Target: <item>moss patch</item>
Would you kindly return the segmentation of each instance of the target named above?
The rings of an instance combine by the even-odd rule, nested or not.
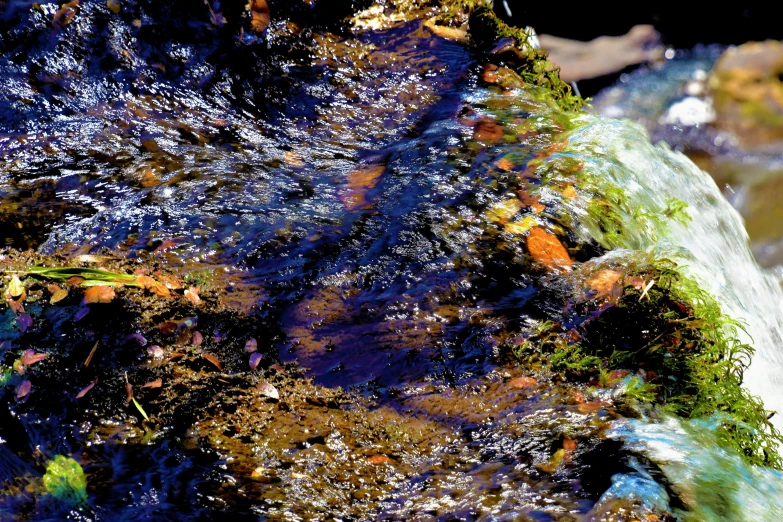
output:
[[[624,378],[626,399],[633,403],[650,403],[660,405],[667,412],[685,418],[716,418],[720,421],[719,438],[724,445],[733,448],[751,464],[781,468],[782,462],[776,447],[783,439],[768,421],[770,414],[759,399],[742,387],[743,374],[753,353],[753,347],[739,342],[737,332],[742,326],[722,313],[714,298],[700,288],[697,282],[684,276],[673,261],[637,258],[601,267],[586,267],[584,273],[572,275],[573,297],[566,308],[568,318],[564,323],[574,325],[570,330],[552,321],[542,323],[513,348],[517,356],[530,363],[543,363],[547,369],[569,380],[590,380],[601,387]],[[616,275],[614,283],[597,289],[596,277],[608,271]]]

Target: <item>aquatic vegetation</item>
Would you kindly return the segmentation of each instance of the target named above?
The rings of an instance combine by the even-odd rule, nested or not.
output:
[[[75,505],[81,504],[87,501],[87,491],[86,493],[87,482],[82,467],[72,458],[61,455],[56,455],[53,459],[47,462],[46,467],[46,472],[43,478],[44,485],[48,493],[60,500],[68,502]]]

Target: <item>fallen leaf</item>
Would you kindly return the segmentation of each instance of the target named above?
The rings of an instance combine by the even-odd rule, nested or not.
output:
[[[516,198],[512,198],[494,203],[487,211],[486,216],[490,222],[504,224],[521,210],[522,206],[522,202]]]
[[[197,306],[202,302],[199,296],[200,287],[194,286],[186,289],[183,296],[187,299],[193,304]]]
[[[250,356],[249,363],[250,368],[255,370],[258,366],[260,362],[263,359],[264,355],[257,352],[255,352]]]
[[[77,13],[79,4],[79,0],[74,0],[65,4],[55,12],[52,22],[53,27],[60,29],[66,26],[74,17]]]
[[[119,13],[121,5],[119,0],[107,0],[106,4],[109,9],[115,14]]]
[[[543,229],[539,227],[535,227],[530,230],[527,241],[528,250],[533,258],[549,270],[556,271],[562,270],[567,271],[571,270],[573,263],[568,253],[556,236],[547,232]]]
[[[178,290],[183,288],[182,284],[177,278],[163,273],[157,270],[154,274],[158,277],[158,278],[168,289],[173,290]]]
[[[291,478],[298,479],[310,479],[311,477],[309,475],[297,473],[298,472],[292,472],[291,474]]]
[[[251,22],[251,26],[254,32],[259,33],[263,32],[269,25],[271,21],[271,16],[267,1],[268,0],[250,0]]]
[[[501,158],[495,162],[495,165],[500,169],[504,171],[512,171],[515,166],[513,162],[506,158]]]
[[[31,316],[25,313],[23,313],[18,316],[18,323],[20,331],[23,333],[32,326],[33,322]]]
[[[203,341],[203,335],[198,331],[194,331],[192,335],[191,342],[192,345],[197,346],[201,346],[201,345]]]
[[[577,194],[575,189],[573,185],[567,185],[563,190],[562,195],[565,197],[570,199],[576,197]]]
[[[112,301],[116,295],[114,289],[108,286],[99,285],[91,287],[85,290],[83,304],[104,303],[108,303]]]
[[[587,282],[591,289],[593,289],[599,296],[602,295],[610,294],[615,286],[619,281],[622,275],[621,273],[610,269],[606,269],[600,271],[591,278]]]
[[[473,139],[485,143],[491,144],[499,142],[503,136],[503,129],[496,121],[488,118],[485,118],[474,124]]]
[[[535,464],[536,468],[549,474],[552,474],[562,463],[565,457],[565,450],[561,448],[556,451],[549,460],[548,462]]]
[[[23,352],[21,359],[21,363],[26,366],[30,366],[47,358],[47,353],[35,353],[32,349],[28,349]]]
[[[490,83],[498,83],[498,76],[497,69],[498,71],[498,66],[494,64],[486,64],[483,68],[482,74],[482,78],[485,82]]]
[[[355,210],[363,207],[366,203],[365,197],[367,192],[376,186],[385,170],[384,164],[376,164],[351,172],[346,181],[346,191],[340,195],[340,199],[347,210]]]
[[[142,415],[145,420],[149,420],[149,418],[147,414],[142,407],[135,398],[131,398],[133,403],[137,409]]]
[[[77,399],[84,397],[96,384],[98,381],[97,377],[95,380],[85,387],[80,391],[78,393],[76,396]]]
[[[126,337],[127,340],[133,340],[137,342],[141,347],[146,346],[147,342],[148,342],[146,338],[142,335],[139,333],[133,333],[135,334],[131,334]]]
[[[509,381],[509,386],[516,388],[522,389],[532,387],[537,385],[536,379],[529,377],[524,376],[520,376]]]
[[[31,391],[32,386],[30,380],[26,380],[19,384],[16,390],[16,399],[19,400],[24,399]]]
[[[393,464],[393,460],[387,456],[383,455],[374,455],[366,458],[366,463],[376,465],[385,464]]]
[[[267,382],[263,382],[258,385],[257,389],[260,394],[266,397],[270,398],[274,400],[279,400],[279,393],[277,389],[271,384]]]
[[[245,351],[248,352],[255,352],[257,349],[257,343],[256,339],[252,338],[246,342],[245,347]]]
[[[434,17],[425,21],[423,25],[432,31],[435,35],[445,39],[463,43],[468,42],[468,33],[466,28],[455,28],[439,25],[436,24],[436,18]]]
[[[155,380],[148,382],[141,386],[141,388],[161,388],[162,386],[162,380],[163,379],[159,378]]]
[[[178,322],[169,320],[162,323],[158,326],[161,332],[165,335],[169,334],[177,330],[179,324]]]
[[[563,443],[563,449],[567,451],[572,451],[576,450],[577,446],[577,444],[575,440],[567,436],[564,436]]]
[[[78,322],[88,315],[90,311],[89,308],[84,307],[79,309],[74,316],[74,322]]]
[[[96,351],[99,344],[99,343],[100,342],[96,341],[87,358],[84,364],[85,367],[88,367]]]
[[[85,281],[85,278],[77,276],[73,276],[65,281],[67,284],[74,285],[74,286],[79,285]]]
[[[163,358],[165,353],[163,349],[159,345],[154,345],[147,348],[148,355],[154,359],[158,360]]]
[[[130,403],[133,398],[133,388],[131,384],[127,381],[127,375],[126,377],[126,404]]]
[[[222,366],[218,357],[214,355],[209,353],[206,353],[202,356],[211,363],[220,371],[222,371]]]
[[[520,221],[515,221],[506,223],[503,230],[506,233],[517,235],[521,235],[527,232],[534,226],[537,224],[536,219],[530,216],[528,216]]]
[[[59,289],[53,293],[50,299],[50,304],[55,304],[61,301],[67,297],[68,295],[68,290],[66,289]]]
[[[13,276],[10,281],[7,288],[7,293],[12,297],[16,298],[21,296],[25,291],[24,287],[21,282],[17,276]]]

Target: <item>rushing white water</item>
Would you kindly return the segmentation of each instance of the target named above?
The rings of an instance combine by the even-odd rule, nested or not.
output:
[[[688,512],[682,514],[683,520],[705,522],[778,522],[783,519],[783,506],[778,502],[783,496],[783,473],[766,468],[749,466],[737,455],[726,452],[716,441],[715,432],[718,422],[711,420],[686,421],[670,418],[663,422],[651,423],[635,420],[620,420],[609,436],[624,440],[628,448],[643,454],[658,465],[666,475],[675,491],[688,508]],[[663,502],[652,495],[652,501]],[[652,487],[648,484],[644,484],[648,490]]]
[[[741,340],[753,346],[756,351],[750,367],[745,374],[744,385],[753,393],[761,397],[767,409],[782,412],[771,419],[778,429],[783,428],[783,292],[777,280],[762,271],[753,258],[742,218],[722,195],[711,177],[696,166],[684,155],[672,151],[664,144],[652,145],[645,130],[640,126],[631,122],[584,115],[581,126],[567,136],[569,144],[562,154],[577,155],[591,174],[622,188],[630,198],[630,206],[663,214],[673,197],[683,201],[692,220],[686,224],[671,219],[665,228],[631,213],[623,217],[627,222],[624,247],[641,250],[654,250],[679,262],[688,275],[699,281],[719,302],[724,313],[747,324],[747,333],[739,332]],[[586,215],[578,200],[572,203],[572,211]],[[600,232],[594,228],[582,231],[600,240]]]

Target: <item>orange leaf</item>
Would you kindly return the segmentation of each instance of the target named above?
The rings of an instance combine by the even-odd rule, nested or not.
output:
[[[271,16],[267,1],[268,0],[250,0],[251,20],[251,25],[253,30],[257,33],[263,32],[269,25],[271,21]]]
[[[157,379],[149,382],[141,386],[141,388],[161,388],[162,386],[162,380],[163,379],[159,378]]]
[[[77,276],[74,276],[65,281],[67,284],[76,285],[80,285],[85,279],[81,277]]]
[[[549,233],[539,227],[535,227],[530,230],[527,242],[527,246],[530,253],[533,258],[549,270],[561,270],[570,271],[572,267],[573,263],[568,253],[556,236]]]
[[[99,303],[110,303],[116,295],[113,289],[108,286],[93,286],[84,291],[84,304]]]
[[[203,356],[203,357],[215,366],[218,370],[222,371],[222,366],[219,359],[215,355],[207,353],[206,352]]]
[[[192,304],[197,305],[201,304],[201,300],[199,294],[200,287],[196,286],[195,287],[191,287],[184,292],[184,297],[189,300]]]

